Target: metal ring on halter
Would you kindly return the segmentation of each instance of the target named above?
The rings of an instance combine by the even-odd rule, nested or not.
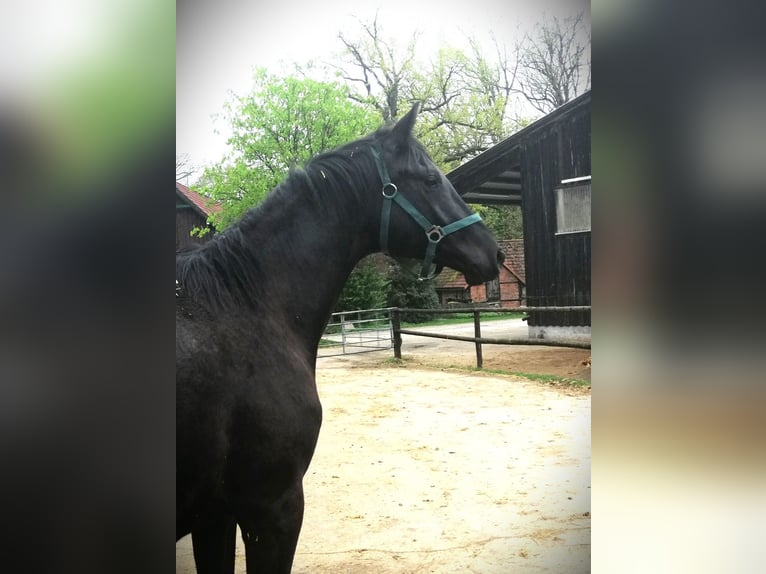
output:
[[[382,190],[382,194],[385,198],[390,199],[392,199],[397,194],[398,190],[397,186],[390,182],[383,185]],[[390,188],[394,191],[389,195],[385,192]]]
[[[425,232],[429,242],[433,243],[437,243],[443,239],[446,235],[440,226],[434,225]]]

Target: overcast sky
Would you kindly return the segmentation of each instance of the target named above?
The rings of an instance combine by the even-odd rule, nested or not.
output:
[[[388,0],[369,2],[346,0],[323,2],[300,0],[272,0],[268,2],[236,0],[211,1],[187,0],[177,4],[176,126],[177,154],[188,154],[191,165],[200,166],[221,160],[226,150],[227,127],[223,120],[213,121],[212,116],[221,112],[230,92],[246,94],[252,86],[252,70],[258,66],[280,71],[282,63],[304,63],[312,59],[323,61],[336,61],[342,46],[336,35],[341,31],[350,38],[357,37],[358,19],[369,22],[378,12],[378,21],[386,37],[396,37],[403,46],[417,28],[421,34],[418,44],[418,53],[425,62],[441,41],[456,46],[464,46],[468,34],[488,43],[492,32],[509,47],[513,46],[520,30],[527,30],[545,14],[565,16],[584,10],[589,20],[589,3],[582,0],[435,0]]]

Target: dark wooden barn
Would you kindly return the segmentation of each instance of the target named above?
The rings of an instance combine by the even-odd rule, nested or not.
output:
[[[526,298],[528,306],[589,306],[591,302],[591,92],[588,91],[452,171],[447,176],[467,202],[493,205],[521,205],[523,219],[526,287]],[[590,336],[591,312],[562,312],[531,312],[528,321],[531,337]]]
[[[213,226],[207,223],[209,217],[221,211],[221,207],[219,203],[211,200],[193,191],[183,184],[176,182],[176,252],[191,245],[203,243],[209,240],[215,231]],[[190,235],[193,228],[205,228],[206,226],[212,230],[202,237]]]

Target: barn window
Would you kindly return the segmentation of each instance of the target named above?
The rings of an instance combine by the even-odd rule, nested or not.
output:
[[[557,225],[556,234],[587,232],[591,231],[591,187],[590,176],[578,178],[562,181],[562,187],[556,188],[556,209]]]
[[[499,278],[495,278],[494,280],[490,281],[485,284],[486,288],[486,300],[489,302],[494,301],[498,301],[500,298],[500,289]]]

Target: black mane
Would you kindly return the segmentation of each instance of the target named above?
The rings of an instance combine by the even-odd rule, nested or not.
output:
[[[271,191],[260,205],[250,209],[237,222],[202,246],[176,254],[176,274],[180,297],[189,297],[213,312],[242,305],[253,307],[259,298],[261,281],[260,245],[254,245],[251,237],[254,229],[259,237],[271,237],[275,216],[291,209],[309,210],[318,221],[351,220],[359,217],[357,197],[369,187],[369,172],[375,169],[369,149],[377,137],[389,129],[382,128],[373,134],[312,158],[304,168],[294,168],[285,180]],[[278,246],[270,244],[269,248],[281,249],[288,254],[293,246],[288,242]]]

